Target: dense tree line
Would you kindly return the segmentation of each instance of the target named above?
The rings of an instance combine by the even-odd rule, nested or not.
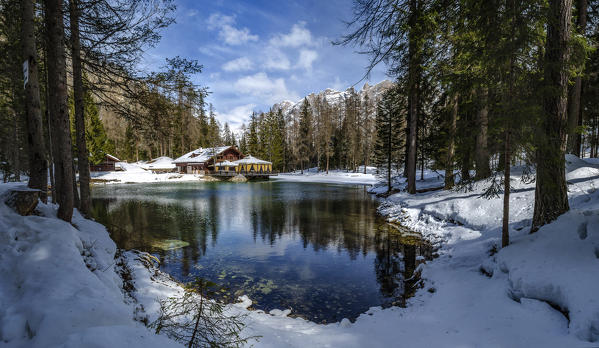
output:
[[[280,105],[276,105],[268,112],[253,113],[247,125],[243,125],[238,135],[240,151],[271,161],[275,169],[282,171],[304,170],[315,167],[327,172],[331,169],[344,169],[352,171],[367,170],[359,167],[373,164],[375,145],[376,93],[357,92],[351,88],[339,95],[339,99],[331,101],[327,99],[327,92],[309,96],[290,109],[285,109]]]
[[[359,166],[372,164],[385,171],[390,191],[393,171],[397,171],[407,178],[407,191],[415,194],[418,168],[422,177],[425,166],[445,174],[445,189],[466,188],[475,180],[488,179],[487,197],[503,193],[504,203],[503,245],[509,244],[508,226],[511,165],[524,162],[535,173],[536,193],[532,232],[569,209],[565,176],[565,154],[598,157],[599,139],[597,91],[598,63],[596,45],[599,38],[597,23],[599,2],[586,0],[519,1],[507,0],[490,1],[454,0],[427,1],[421,0],[355,0],[354,5],[355,19],[349,24],[352,31],[338,43],[358,45],[371,56],[370,70],[381,61],[387,63],[390,75],[396,78],[395,86],[371,100],[350,90],[344,94],[343,101],[331,103],[321,94],[308,96],[296,107],[282,115],[280,105],[265,113],[254,114],[240,136],[242,151],[275,161],[279,170],[302,170],[316,166],[323,171],[333,168],[357,171]]]
[[[213,114],[206,115],[204,101],[208,90],[191,82],[192,76],[203,69],[197,62],[178,57],[168,60],[160,71],[148,74],[137,70],[143,50],[160,40],[160,30],[173,22],[174,7],[170,1],[122,0],[45,0],[0,0],[0,7],[0,88],[0,161],[4,180],[19,180],[23,172],[29,176],[29,186],[41,190],[44,201],[48,186],[52,189],[52,200],[59,204],[58,217],[70,222],[74,206],[86,215],[89,209],[89,165],[101,162],[107,152],[128,157],[137,156],[140,148],[151,156],[181,153],[195,146],[196,132],[204,132],[207,140],[216,132],[212,142],[221,142],[218,126]],[[118,123],[125,123],[125,142],[111,136],[111,114]],[[75,179],[78,171],[79,186]]]
[[[369,70],[382,61],[390,67],[389,74],[397,78],[397,92],[388,92],[378,105],[377,136],[378,162],[390,171],[393,163],[404,171],[408,193],[416,192],[416,166],[419,160],[435,169],[445,170],[445,188],[466,187],[473,180],[490,178],[489,195],[504,194],[503,246],[509,244],[508,226],[511,165],[520,159],[536,169],[535,205],[532,232],[569,209],[565,176],[565,152],[580,156],[597,156],[597,53],[595,49],[599,35],[597,28],[597,2],[588,0],[512,1],[432,0],[355,0],[354,6],[355,17],[349,25],[351,32],[338,43],[359,45],[372,57]]]

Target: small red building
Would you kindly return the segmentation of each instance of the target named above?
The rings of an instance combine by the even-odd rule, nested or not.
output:
[[[111,171],[115,171],[116,169],[115,164],[122,161],[117,158],[109,154],[105,154],[105,160],[98,164],[94,164],[90,165],[90,171],[92,172]]]

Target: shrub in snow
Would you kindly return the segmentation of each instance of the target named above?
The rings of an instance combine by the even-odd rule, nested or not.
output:
[[[243,320],[246,315],[231,315],[224,313],[224,305],[220,302],[206,299],[215,295],[215,284],[199,278],[187,286],[183,295],[166,299],[160,301],[160,311],[158,319],[150,325],[156,329],[157,334],[163,333],[172,339],[185,344],[190,348],[201,347],[232,347],[236,348],[243,347],[252,337],[242,337],[240,334],[244,327]]]

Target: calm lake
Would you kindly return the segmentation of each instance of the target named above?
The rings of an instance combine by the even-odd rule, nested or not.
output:
[[[292,309],[292,314],[318,322],[332,322],[347,318],[354,319],[373,306],[402,305],[411,291],[409,284],[404,282],[423,258],[429,258],[432,250],[420,244],[417,238],[403,234],[376,215],[377,200],[361,185],[340,185],[271,181],[250,183],[233,183],[221,182],[138,184],[94,186],[92,190],[92,214],[97,221],[107,225],[112,237],[120,248],[146,251],[158,256],[162,270],[184,283],[199,277],[213,281],[225,288],[221,298],[232,301],[244,293],[254,301],[253,308],[268,311],[272,309]]]

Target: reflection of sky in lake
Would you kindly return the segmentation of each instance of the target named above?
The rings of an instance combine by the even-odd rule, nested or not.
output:
[[[162,261],[161,268],[181,281],[188,281],[197,276],[213,280],[229,289],[229,300],[243,293],[257,302],[256,308],[268,310],[276,308],[292,308],[294,313],[318,321],[334,321],[346,317],[353,318],[370,307],[394,303],[403,293],[403,257],[409,247],[402,244],[396,233],[376,217],[376,201],[360,186],[274,182],[256,183],[185,183],[169,184],[117,185],[93,188],[93,215],[99,221],[108,225],[114,239],[120,247],[128,249],[134,248],[155,253]],[[177,250],[162,250],[151,246],[164,239],[183,240],[191,245]]]

